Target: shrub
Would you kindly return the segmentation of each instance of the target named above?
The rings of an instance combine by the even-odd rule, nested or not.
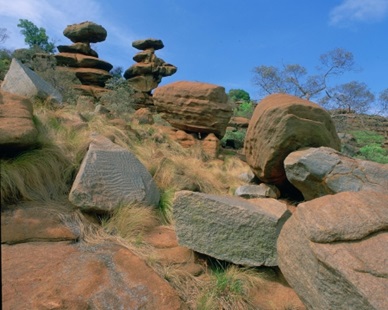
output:
[[[384,164],[388,164],[388,155],[386,150],[384,149],[379,145],[375,144],[370,144],[372,145],[368,145],[361,147],[359,151],[360,155],[356,156],[359,158],[368,160]]]
[[[221,145],[224,147],[230,146],[236,149],[241,149],[244,145],[245,138],[246,134],[246,129],[241,129],[239,130],[234,131],[228,130],[226,131],[224,136],[221,140]]]
[[[364,145],[376,143],[380,144],[384,142],[384,137],[372,131],[364,131],[358,130],[360,131],[352,131],[351,133],[355,138],[358,144]]]
[[[251,101],[245,101],[241,103],[234,109],[234,116],[238,116],[247,118],[251,118],[255,108],[255,104]]]

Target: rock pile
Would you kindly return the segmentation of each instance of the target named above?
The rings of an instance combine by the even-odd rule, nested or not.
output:
[[[107,34],[105,28],[92,22],[87,21],[77,24],[70,25],[66,27],[63,33],[68,38],[74,43],[69,46],[61,45],[57,47],[60,53],[55,56],[58,66],[68,71],[73,72],[80,81],[82,85],[80,86],[75,86],[75,88],[80,90],[82,94],[97,97],[107,90],[104,87],[107,80],[112,77],[109,72],[113,66],[109,63],[98,58],[98,54],[90,47],[90,43],[95,43],[105,41]]]
[[[156,88],[164,77],[173,75],[177,71],[177,67],[165,62],[163,59],[159,58],[155,55],[155,50],[163,49],[164,45],[161,40],[149,38],[150,39],[137,40],[132,43],[132,46],[137,49],[142,50],[133,57],[133,59],[136,63],[127,69],[124,74],[125,79],[127,79],[129,84],[133,87],[136,92],[137,102],[137,107],[145,107],[153,105],[151,91]]]

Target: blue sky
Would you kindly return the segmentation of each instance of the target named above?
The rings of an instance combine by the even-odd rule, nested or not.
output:
[[[89,20],[106,27],[108,34],[106,41],[97,44],[93,47],[99,52],[99,57],[115,66],[121,66],[125,70],[135,62],[131,59],[138,51],[131,46],[132,41],[151,37],[163,40],[165,48],[156,52],[157,56],[178,67],[178,71],[174,76],[163,78],[162,85],[181,80],[207,82],[223,86],[227,91],[233,88],[245,89],[255,99],[260,99],[257,88],[253,83],[253,67],[261,65],[283,66],[282,64],[298,63],[306,67],[310,73],[314,73],[319,61],[320,55],[336,48],[343,48],[353,53],[359,71],[345,74],[341,79],[333,80],[334,85],[355,80],[366,83],[376,95],[388,86],[388,0],[243,0],[237,1],[183,0],[0,0],[0,28],[7,28],[9,36],[3,47],[12,49],[25,47],[24,39],[16,25],[21,18],[30,20],[38,26],[46,29],[50,39],[55,41],[57,45],[72,44],[62,33],[67,25]]]

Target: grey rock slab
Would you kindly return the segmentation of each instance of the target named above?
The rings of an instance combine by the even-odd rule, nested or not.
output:
[[[114,209],[122,204],[126,204],[134,202],[142,202],[148,205],[157,206],[159,202],[160,196],[159,191],[152,177],[141,162],[131,152],[102,136],[95,136],[90,144],[89,149],[84,158],[69,195],[69,200],[75,205],[83,209],[106,212]]]
[[[290,214],[287,210],[286,205],[269,198],[272,208],[261,207],[260,204],[265,204],[266,199],[262,199],[262,203],[254,204],[238,197],[212,195],[187,191],[181,191],[176,194],[173,206],[173,212],[178,240],[179,244],[215,258],[238,264],[250,266],[277,266],[276,241],[281,228]]]
[[[342,154],[339,152],[327,147],[301,149],[291,153],[285,159],[284,163],[287,179],[297,188],[301,191],[305,199],[309,200],[326,195],[347,191],[373,190],[380,192],[388,193],[388,165],[352,158]]]
[[[35,96],[47,97],[51,97],[57,101],[57,102],[62,103],[62,96],[58,90],[57,90],[50,84],[40,77],[40,76],[17,60],[18,59],[13,58],[8,72],[7,73],[2,84],[1,85],[1,89],[4,91],[26,97],[31,98]]]
[[[280,192],[278,188],[274,185],[271,185],[262,183],[258,185],[243,185],[237,188],[235,192],[235,195],[240,197],[247,198],[257,198],[262,197],[275,198],[279,198],[280,196]]]

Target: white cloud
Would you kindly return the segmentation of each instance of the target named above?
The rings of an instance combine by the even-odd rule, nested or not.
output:
[[[330,25],[341,26],[346,26],[352,23],[357,22],[377,22],[382,20],[388,16],[388,0],[343,0],[342,4],[335,7],[330,13]]]

